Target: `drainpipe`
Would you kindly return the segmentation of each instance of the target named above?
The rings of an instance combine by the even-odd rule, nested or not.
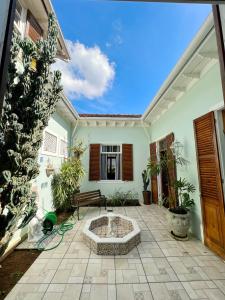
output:
[[[142,127],[147,137],[148,141],[149,143],[151,139],[150,136],[150,135],[146,128],[143,120],[141,120]]]
[[[71,140],[71,147],[72,145],[74,140],[75,134],[79,121],[80,120],[77,120],[74,128],[72,133]]]

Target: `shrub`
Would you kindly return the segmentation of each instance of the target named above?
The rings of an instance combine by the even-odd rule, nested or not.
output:
[[[51,182],[53,197],[53,204],[56,210],[67,210],[71,209],[71,199],[74,194],[79,191],[80,186],[80,182],[84,175],[85,174],[80,159],[79,159],[72,157],[67,160],[68,161],[63,162],[59,173],[53,175],[52,184]]]
[[[119,190],[118,190],[113,193],[113,194],[109,196],[108,205],[117,206],[124,206],[128,204],[138,205],[139,204],[138,197],[138,193],[130,190],[126,192],[123,192]]]

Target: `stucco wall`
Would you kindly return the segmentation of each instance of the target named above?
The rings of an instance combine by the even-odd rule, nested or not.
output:
[[[82,182],[81,187],[81,191],[88,191],[96,189],[100,189],[103,194],[107,196],[113,193],[117,190],[126,191],[131,190],[139,193],[139,199],[142,200],[142,179],[141,175],[142,171],[146,168],[147,161],[149,157],[149,146],[148,139],[145,132],[143,128],[115,128],[105,127],[107,128],[99,127],[78,127],[76,134],[76,140],[82,140],[84,144],[88,146],[92,143],[108,144],[119,144],[128,143],[133,144],[133,168],[134,180],[127,182],[119,181],[121,182],[114,182],[90,181],[88,180],[89,170],[89,147],[85,152],[82,160],[86,173],[86,175]]]
[[[58,171],[64,158],[57,155],[47,155],[43,153],[42,149],[40,149],[39,156],[40,172],[39,176],[35,179],[34,184],[37,187],[39,196],[39,205],[46,210],[52,210],[52,199],[51,184],[52,176],[47,177],[46,172],[46,167],[49,162],[54,166],[55,171]],[[45,130],[56,135],[57,137],[68,141],[68,144],[71,140],[71,132],[72,132],[70,123],[69,123],[61,116],[56,112],[50,119],[47,127]]]
[[[210,111],[214,110],[215,106],[223,101],[221,86],[221,82],[218,63],[211,70],[207,73],[181,98],[163,115],[161,116],[159,120],[152,125],[150,130],[152,142],[162,138],[163,137],[172,132],[175,134],[175,139],[182,143],[184,146],[183,155],[190,163],[184,168],[178,167],[178,177],[184,177],[196,186],[196,192],[194,196],[196,205],[193,211],[192,231],[201,239],[203,235],[202,226],[201,205],[200,207],[199,186],[196,155],[195,139],[193,127],[193,120],[201,116]]]

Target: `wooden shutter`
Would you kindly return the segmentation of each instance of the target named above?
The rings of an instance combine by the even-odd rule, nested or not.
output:
[[[193,121],[194,125],[196,142],[196,147],[199,177],[201,196],[202,212],[203,216],[205,244],[214,251],[225,258],[225,229],[224,206],[224,202],[221,179],[219,159],[217,145],[216,131],[215,126],[214,113],[211,112]]]
[[[100,180],[100,144],[90,144],[90,148],[89,165],[89,180],[92,181],[96,181]]]
[[[166,136],[167,153],[168,163],[169,164],[167,164],[169,181],[168,184],[169,184],[168,188],[170,200],[170,206],[173,207],[177,205],[177,196],[174,186],[173,188],[174,183],[177,178],[177,176],[175,158],[171,150],[171,146],[174,141],[174,134],[172,133]]]
[[[157,175],[155,175],[151,177],[151,189],[152,197],[152,201],[157,204],[158,202],[158,190]],[[150,159],[152,163],[157,162],[157,155],[156,146],[156,142],[150,144]]]
[[[43,35],[43,31],[42,29],[34,17],[30,12],[28,12],[27,21],[27,29],[26,27],[27,36],[29,37],[35,42],[40,39]]]
[[[133,181],[133,145],[131,144],[123,144],[122,147],[122,180],[125,181]]]

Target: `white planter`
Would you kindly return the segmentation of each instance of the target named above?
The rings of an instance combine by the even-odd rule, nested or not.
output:
[[[177,214],[172,212],[168,210],[168,219],[170,227],[170,231],[174,236],[182,239],[183,238],[187,238],[188,231],[190,227],[190,214],[188,211],[187,214]]]

